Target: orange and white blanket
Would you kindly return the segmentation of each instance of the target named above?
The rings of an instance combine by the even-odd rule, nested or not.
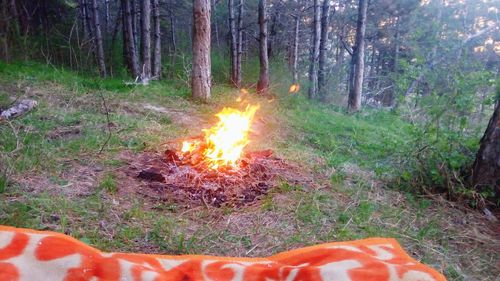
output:
[[[59,233],[38,231],[0,226],[0,281],[23,280],[31,281],[84,280],[129,280],[133,281],[152,280],[156,281],[207,280],[263,281],[280,280],[316,280],[333,281],[356,280],[402,280],[409,281],[446,280],[441,274],[409,257],[394,239],[376,238],[349,242],[331,243],[308,247],[281,253],[267,258],[238,258],[192,255],[174,256],[116,253],[104,253],[68,236]]]

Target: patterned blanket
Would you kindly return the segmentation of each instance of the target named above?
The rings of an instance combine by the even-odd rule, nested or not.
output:
[[[207,280],[262,281],[281,280],[285,281],[300,280],[304,281],[311,280],[337,281],[352,280],[398,280],[413,281],[446,280],[441,274],[409,257],[394,239],[374,238],[349,242],[329,243],[285,252],[266,258],[239,258],[193,255],[173,256],[115,253],[104,253],[64,234],[0,226],[0,281],[21,280],[33,281],[42,280],[54,281],[63,280],[129,280],[133,281],[152,280],[156,281]]]

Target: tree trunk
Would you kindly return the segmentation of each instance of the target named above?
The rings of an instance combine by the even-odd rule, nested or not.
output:
[[[327,94],[326,83],[326,77],[327,73],[326,66],[327,54],[328,46],[327,46],[329,31],[330,8],[330,4],[329,0],[324,0],[322,8],[321,25],[321,36],[320,41],[319,60],[318,83],[318,92],[321,100],[326,101]]]
[[[352,58],[351,68],[351,86],[349,90],[348,107],[349,111],[353,112],[360,110],[361,106],[361,95],[363,82],[364,62],[364,44],[366,24],[366,17],[368,4],[368,0],[359,0],[358,15],[356,34],[355,46],[354,51]]]
[[[274,55],[273,50],[273,45],[274,37],[276,34],[276,23],[279,13],[278,15],[278,11],[277,11],[271,15],[271,26],[270,31],[268,35],[268,57],[272,57]]]
[[[211,84],[211,69],[210,46],[211,40],[210,15],[211,11],[210,0],[193,0],[193,34],[192,47],[193,51],[192,74],[191,80],[192,88],[192,97],[196,99],[207,100],[210,98]]]
[[[109,0],[105,0],[105,32],[108,32],[109,30],[110,19],[109,6]]]
[[[259,41],[259,52],[260,68],[260,72],[259,79],[257,85],[257,92],[260,94],[267,94],[269,86],[269,69],[267,41],[267,30],[266,7],[266,0],[259,0],[258,13],[258,20],[260,32]]]
[[[154,45],[153,70],[153,74],[154,78],[159,80],[161,77],[161,40],[160,17],[160,11],[159,0],[153,0],[154,20]]]
[[[500,198],[500,101],[496,102],[495,110],[490,120],[486,130],[480,142],[480,147],[477,153],[473,167],[472,182],[476,190],[480,192],[484,191],[488,188],[493,188],[494,192],[494,198],[497,204]],[[497,92],[500,92],[500,86]]]
[[[172,10],[174,6],[174,5],[173,1],[171,7],[170,5],[170,10],[169,14],[170,18],[170,38],[172,46],[173,51],[172,55],[174,58],[177,50],[176,39],[176,31],[175,18]]]
[[[317,96],[318,88],[318,62],[319,58],[320,38],[320,7],[319,0],[314,0],[314,12],[313,31],[312,46],[310,62],[309,77],[309,86],[308,95],[311,100]]]
[[[230,60],[231,64],[230,73],[230,84],[234,85],[234,86],[238,87],[237,80],[237,35],[235,19],[234,10],[234,0],[228,0],[229,30],[230,36]]]
[[[94,37],[93,26],[91,14],[91,8],[89,7],[90,3],[91,2],[87,2],[92,0],[90,0],[83,0],[85,13],[86,26],[87,28],[88,39],[92,39],[93,41]]]
[[[338,46],[339,46],[338,52],[335,65],[335,69],[336,83],[337,83],[336,88],[336,92],[340,92],[344,81],[345,74],[344,67],[345,49],[342,45],[341,39],[339,38]]]
[[[383,104],[386,106],[393,106],[397,92],[396,94],[396,85],[398,77],[399,66],[400,48],[400,16],[396,21],[396,31],[394,41],[394,45],[393,58],[391,68],[393,76],[392,78],[392,84],[393,86],[391,90],[390,88],[387,96],[384,94]],[[372,63],[373,61],[374,53],[372,57]]]
[[[139,77],[140,73],[139,68],[135,41],[132,20],[133,22],[133,15],[131,11],[131,0],[121,0],[122,7],[123,13],[123,24],[122,24],[124,32],[124,43],[126,64],[128,65],[128,68],[134,78]]]
[[[292,72],[293,80],[293,84],[297,84],[298,82],[298,55],[299,37],[300,17],[299,15],[298,15],[294,17],[295,25],[294,30],[293,51]]]
[[[236,60],[237,58],[236,69],[236,85],[238,88],[241,87],[242,79],[242,65],[243,43],[243,0],[239,0],[238,9],[237,32],[238,30],[237,37],[237,55]]]
[[[216,10],[218,1],[214,0],[211,0],[213,19],[214,40],[217,47],[220,47],[219,37],[218,24],[218,19]]]
[[[89,36],[89,30],[87,24],[87,16],[86,0],[80,0],[79,3],[80,9],[80,13],[82,25],[83,32],[84,36],[84,40],[88,40]]]
[[[150,30],[151,22],[151,9],[150,0],[142,0],[141,11],[141,49],[142,71],[141,79],[146,85],[151,77],[151,34]]]
[[[102,38],[101,27],[99,17],[98,7],[97,0],[93,0],[92,5],[93,3],[93,24],[94,22],[95,43],[97,51],[96,52],[96,57],[98,64],[100,77],[106,77],[106,70],[104,52],[103,42]]]
[[[138,20],[137,19],[139,14],[137,11],[137,9],[136,0],[129,0],[130,2],[131,16],[132,24],[133,38],[135,47],[136,46],[138,46],[138,23],[137,25]],[[137,0],[139,1],[141,0]]]
[[[171,62],[172,67],[169,72],[170,77],[173,78],[175,74],[175,69],[177,52],[176,35],[176,25],[175,18],[173,14],[174,1],[172,0],[170,4],[169,10],[170,30],[171,54],[170,52]]]

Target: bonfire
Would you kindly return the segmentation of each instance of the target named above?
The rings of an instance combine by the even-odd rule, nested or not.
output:
[[[274,156],[272,149],[248,152],[244,150],[250,142],[249,136],[252,131],[252,126],[259,105],[248,105],[244,109],[226,108],[216,114],[218,122],[210,128],[202,130],[202,135],[167,143],[167,148],[162,154],[146,152],[135,158],[130,171],[145,182],[139,192],[145,195],[162,199],[173,199],[177,201],[201,202],[207,205],[219,207],[225,204],[240,205],[253,202],[282,180],[295,184],[304,180],[299,169]],[[138,167],[145,167],[140,169],[138,175],[136,171]]]
[[[209,129],[203,130],[204,135],[203,139],[187,140],[182,143],[182,158],[189,161],[194,165],[200,164],[214,170],[226,167],[238,168],[238,161],[242,157],[243,150],[249,142],[248,136],[251,129],[251,124],[256,112],[259,107],[252,105],[248,105],[244,111],[232,108],[225,108],[216,115],[219,119],[218,123]]]

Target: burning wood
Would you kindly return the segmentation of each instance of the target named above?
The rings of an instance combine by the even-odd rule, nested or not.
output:
[[[134,176],[142,179],[146,188],[138,190],[141,193],[152,197],[165,198],[172,198],[179,201],[193,201],[202,202],[207,205],[220,206],[224,204],[240,205],[252,202],[264,194],[280,180],[285,180],[293,185],[305,181],[299,169],[286,163],[282,160],[273,156],[273,151],[269,149],[255,152],[243,152],[249,141],[248,137],[251,130],[251,123],[259,106],[248,105],[243,111],[231,108],[225,108],[215,116],[220,119],[214,126],[203,131],[203,135],[175,142],[177,148],[182,141],[182,145],[178,150],[170,147],[163,153],[143,153],[133,161],[139,163],[131,165]]]
[[[202,138],[184,141],[181,148],[183,161],[188,161],[194,166],[202,163],[210,169],[216,170],[221,167],[237,167],[237,163],[241,156],[244,148],[249,142],[248,137],[251,127],[251,122],[259,106],[248,105],[244,111],[231,108],[225,108],[216,115],[219,119],[218,123],[209,129],[203,130],[204,134]]]

